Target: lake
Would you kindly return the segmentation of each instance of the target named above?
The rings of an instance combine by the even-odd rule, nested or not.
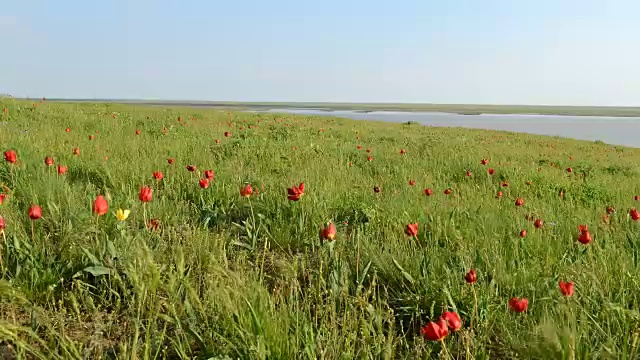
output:
[[[400,112],[378,111],[369,112],[347,111],[330,111],[306,109],[268,109],[253,111],[258,112],[287,113],[309,115],[344,117],[357,120],[372,120],[402,123],[410,121],[429,126],[450,127],[458,127],[493,130],[497,130],[555,136],[592,141],[599,140],[609,144],[619,145],[640,148],[640,118],[634,117],[569,116],[548,115],[496,114],[466,115],[448,113],[418,112]]]

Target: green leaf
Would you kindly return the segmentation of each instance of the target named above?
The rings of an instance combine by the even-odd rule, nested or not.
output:
[[[393,262],[397,269],[400,270],[404,278],[412,284],[416,283],[415,282],[414,278],[400,266],[400,264],[394,259],[393,258]]]
[[[90,262],[96,265],[101,263],[95,255],[94,255],[85,248],[82,248],[82,250],[87,257],[89,258]]]
[[[106,267],[102,266],[90,266],[92,267],[87,267],[82,270],[85,272],[87,272],[91,274],[96,277],[111,274],[112,270]]]
[[[108,240],[106,242],[107,248],[107,252],[110,258],[113,259],[113,258],[117,257],[117,255],[114,244],[112,241]]]

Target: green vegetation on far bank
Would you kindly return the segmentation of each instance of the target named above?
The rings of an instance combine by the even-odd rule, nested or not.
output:
[[[150,100],[72,100],[56,99],[52,101],[75,102],[106,102],[127,104],[173,106],[182,106],[202,108],[208,107],[240,110],[245,109],[309,109],[329,111],[347,110],[367,112],[372,111],[438,112],[453,113],[468,115],[489,114],[530,114],[553,115],[580,116],[635,117],[640,117],[640,107],[577,106],[513,105],[490,105],[456,104],[401,103],[336,103],[314,102],[226,102],[222,101]]]

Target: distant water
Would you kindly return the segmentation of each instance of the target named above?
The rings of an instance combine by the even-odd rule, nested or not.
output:
[[[458,127],[519,132],[542,135],[557,136],[582,140],[599,140],[609,144],[619,145],[640,148],[640,117],[569,116],[552,115],[496,114],[466,115],[457,114],[429,112],[402,112],[380,111],[369,112],[349,111],[335,111],[300,109],[267,109],[254,112],[270,112],[343,117],[358,120],[372,120],[402,123],[410,121],[430,126],[449,127]]]

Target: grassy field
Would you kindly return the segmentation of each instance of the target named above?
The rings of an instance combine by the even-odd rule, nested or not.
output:
[[[104,359],[427,359],[432,358],[479,359],[629,359],[638,357],[640,326],[640,224],[630,214],[640,190],[638,163],[640,149],[514,133],[356,121],[336,118],[225,112],[216,110],[100,104],[37,103],[0,99],[0,142],[8,154],[0,167],[0,192],[6,195],[0,209],[4,222],[0,258],[0,358]],[[456,312],[463,319],[459,330],[454,322],[443,341],[429,341],[434,329],[442,336],[442,312]],[[288,189],[304,181],[304,195],[297,201],[288,200]],[[319,238],[329,221],[337,227],[334,240]],[[575,283],[573,296],[563,296],[558,281]],[[512,298],[527,298],[527,311],[515,312]],[[41,207],[42,217],[31,221],[28,210],[35,204]],[[200,187],[206,169],[216,173],[206,189]],[[251,183],[254,195],[243,198],[239,189]],[[476,283],[468,283],[464,276],[473,268],[478,275]],[[154,189],[150,202],[148,196],[140,196],[142,186]],[[102,195],[108,204],[108,211],[95,199]],[[117,209],[130,210],[128,218],[116,214]],[[67,173],[58,174],[57,165],[67,166]],[[588,232],[579,233],[579,225],[588,225]],[[161,181],[152,175],[162,171]]]
[[[174,101],[150,100],[99,100],[103,103],[114,103],[136,105],[185,106],[199,108],[216,108],[233,110],[254,109],[314,109],[330,111],[337,110],[348,110],[366,112],[379,111],[430,112],[456,113],[468,115],[489,114],[534,114],[580,116],[640,117],[640,107],[577,106],[513,105],[446,104],[412,103],[349,103],[301,102],[288,103],[282,102],[254,102],[190,101],[178,100]],[[97,102],[94,100],[75,100],[55,99],[48,101],[69,102]]]

